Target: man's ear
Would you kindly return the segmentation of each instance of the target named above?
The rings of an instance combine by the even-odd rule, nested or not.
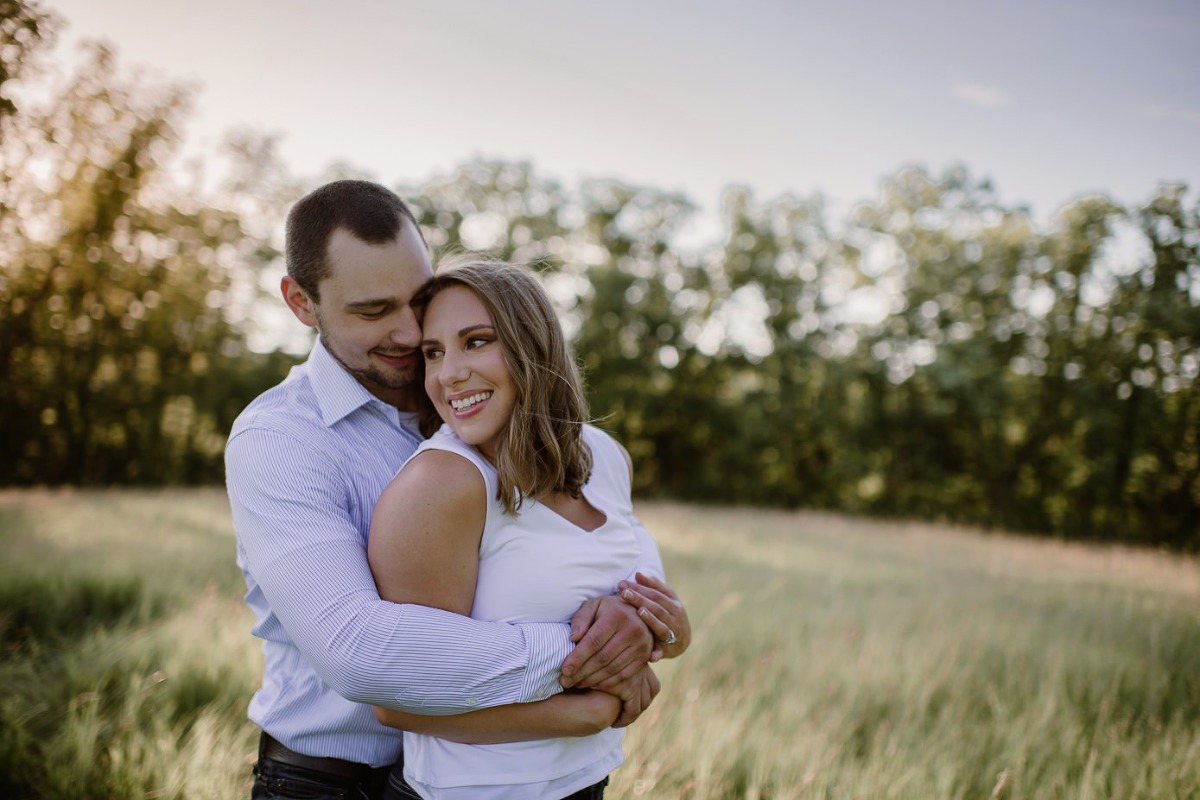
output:
[[[308,327],[317,327],[317,321],[314,304],[310,297],[292,276],[286,274],[281,281],[281,291],[286,304],[297,318]]]

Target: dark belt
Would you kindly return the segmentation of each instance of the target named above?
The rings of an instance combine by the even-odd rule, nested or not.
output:
[[[288,748],[265,732],[260,735],[259,756],[260,758],[341,778],[358,783],[378,780],[390,772],[391,766],[374,767],[364,764],[336,758],[310,756],[298,753]]]

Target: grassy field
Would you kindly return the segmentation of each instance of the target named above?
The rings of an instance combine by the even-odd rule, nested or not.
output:
[[[627,736],[627,763],[614,774],[610,798],[1192,798],[1200,796],[1200,563],[1155,553],[1085,547],[922,525],[870,522],[833,516],[643,504],[639,512],[660,541],[672,580],[688,604],[697,635],[688,655],[661,668],[663,695]],[[260,655],[249,629],[225,498],[219,490],[156,492],[0,492],[0,798],[245,798],[257,729],[244,720],[244,707],[259,678]]]

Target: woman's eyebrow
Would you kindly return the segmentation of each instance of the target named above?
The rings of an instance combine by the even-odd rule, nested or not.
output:
[[[483,323],[476,323],[460,329],[456,332],[457,337],[462,338],[478,331],[494,331],[494,325]],[[435,344],[440,344],[440,340],[433,338],[426,338],[421,341],[420,346]]]

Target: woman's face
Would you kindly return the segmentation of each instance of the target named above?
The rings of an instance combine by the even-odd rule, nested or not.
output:
[[[516,401],[516,389],[504,359],[503,351],[488,311],[473,290],[461,285],[451,285],[438,293],[426,307],[422,328],[422,350],[425,362],[425,389],[441,417],[463,441],[474,446],[490,460],[493,456],[495,444],[511,418]]]

